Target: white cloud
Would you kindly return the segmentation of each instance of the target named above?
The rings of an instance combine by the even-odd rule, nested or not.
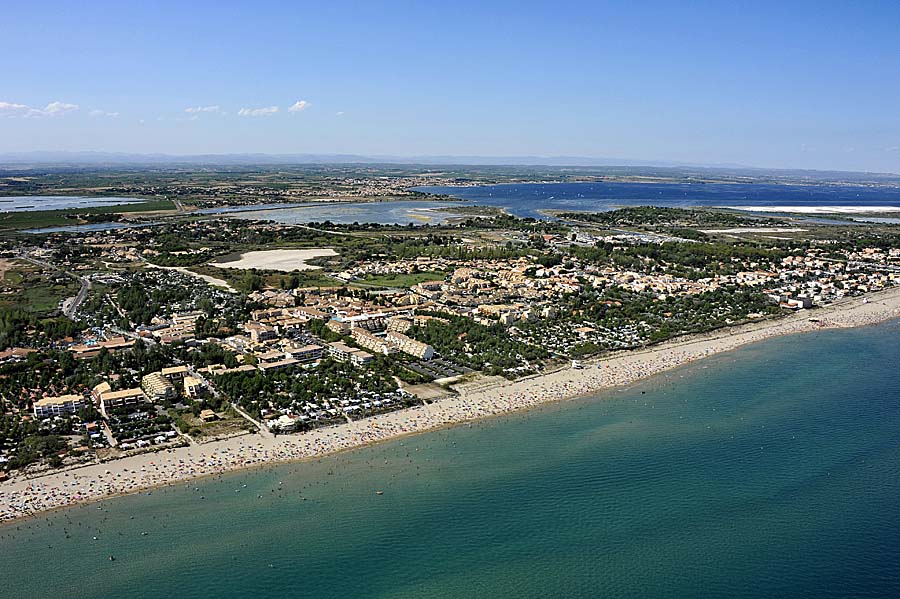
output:
[[[311,103],[304,100],[299,100],[292,105],[288,109],[289,112],[300,112],[305,110],[311,106]]]
[[[9,116],[14,116],[23,113],[28,110],[28,106],[21,104],[12,103],[8,102],[0,102],[0,114],[5,114]]]
[[[184,109],[184,113],[185,112],[189,114],[210,113],[221,113],[222,111],[218,105],[213,105],[209,106],[203,106],[189,107]]]
[[[94,117],[104,117],[115,118],[121,114],[117,112],[110,112],[102,110],[97,109],[89,111],[89,116]]]
[[[238,112],[239,116],[253,117],[270,116],[276,114],[280,109],[276,106],[269,106],[271,107],[253,108],[241,108]]]
[[[345,112],[343,111],[338,111],[337,113],[336,111],[336,116],[341,116],[345,114]]]
[[[33,108],[23,104],[4,102],[0,102],[0,113],[10,116],[38,117],[49,116],[57,116],[78,110],[79,105],[57,101],[49,103],[45,108]]]
[[[60,102],[50,102],[47,107],[40,111],[44,114],[50,116],[55,116],[59,114],[64,114],[78,109],[78,104],[69,104],[65,102]]]

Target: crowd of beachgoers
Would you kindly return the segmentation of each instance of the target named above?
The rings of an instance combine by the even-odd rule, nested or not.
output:
[[[530,408],[543,403],[592,394],[607,388],[625,385],[702,358],[774,336],[812,331],[817,329],[869,325],[900,316],[900,289],[893,289],[865,301],[857,299],[842,304],[773,321],[768,321],[674,341],[644,349],[624,352],[575,367],[569,367],[511,382],[502,380],[490,385],[459,385],[457,395],[422,405],[353,422],[297,434],[280,436],[250,435],[134,456],[65,471],[58,471],[30,479],[18,477],[0,485],[0,521],[17,519],[47,510],[134,492],[199,477],[219,474],[238,469],[311,458],[401,436],[486,417]]]

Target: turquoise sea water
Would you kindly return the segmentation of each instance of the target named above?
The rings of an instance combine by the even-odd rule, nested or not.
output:
[[[900,595],[900,327],[897,321],[876,327],[778,338],[677,370],[622,391],[422,435],[311,462],[225,476],[65,511],[0,528],[0,596],[7,597],[666,597],[895,597]]]

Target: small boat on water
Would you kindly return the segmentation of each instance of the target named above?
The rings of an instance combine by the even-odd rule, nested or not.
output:
[[[383,495],[384,493],[383,491],[379,490],[378,490],[374,493],[377,495]]]

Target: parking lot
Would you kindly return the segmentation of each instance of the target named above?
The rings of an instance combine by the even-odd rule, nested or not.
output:
[[[406,367],[422,375],[435,379],[447,378],[475,372],[471,369],[460,365],[441,357],[437,357],[429,361],[422,360],[412,361],[406,364]]]

